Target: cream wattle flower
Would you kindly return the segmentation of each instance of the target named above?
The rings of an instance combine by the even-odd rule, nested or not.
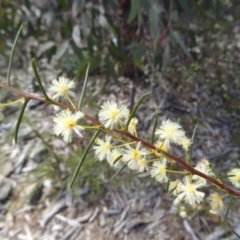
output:
[[[84,130],[84,128],[77,123],[79,119],[83,118],[85,114],[79,111],[73,113],[68,109],[65,110],[63,110],[53,118],[54,124],[54,132],[57,136],[62,135],[65,142],[71,142],[72,140],[73,133],[74,133],[80,137],[82,137],[81,130]]]
[[[104,127],[112,129],[118,124],[123,125],[128,117],[129,116],[129,112],[128,108],[124,105],[117,104],[116,102],[112,101],[106,101],[102,105],[98,115],[99,117],[100,122],[102,123]]]
[[[180,123],[176,122],[170,120],[167,120],[163,121],[160,127],[156,131],[156,135],[159,136],[159,139],[163,140],[165,145],[169,147],[170,143],[174,143],[180,145],[182,141],[185,137],[185,133],[182,128],[179,124]]]
[[[75,84],[74,81],[70,80],[67,78],[63,77],[59,77],[57,81],[57,79],[53,79],[51,83],[52,85],[49,89],[50,92],[52,96],[51,96],[52,98],[57,100],[61,97],[63,97],[67,95],[69,96],[73,96],[76,94],[70,90],[75,88]]]

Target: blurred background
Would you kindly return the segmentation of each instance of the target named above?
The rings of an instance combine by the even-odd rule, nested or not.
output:
[[[52,79],[62,75],[76,80],[78,96],[79,96],[88,64],[90,64],[88,89],[85,101],[84,111],[96,118],[100,104],[107,99],[112,99],[126,104],[131,108],[144,93],[151,91],[151,95],[141,106],[137,115],[140,123],[138,129],[142,138],[149,141],[155,115],[159,113],[159,121],[167,118],[179,120],[190,138],[197,122],[198,125],[193,152],[193,163],[204,157],[209,158],[217,173],[222,173],[237,165],[240,153],[240,14],[240,0],[234,0],[88,0],[41,0],[0,0],[0,80],[5,82],[11,49],[19,27],[23,22],[23,28],[16,47],[11,78],[12,84],[25,91],[41,94],[31,67],[31,58],[35,59],[43,84],[47,90]],[[154,182],[148,175],[125,171],[110,183],[109,181],[116,171],[104,163],[95,162],[93,154],[89,155],[83,166],[72,190],[68,189],[69,182],[82,153],[92,134],[87,132],[82,140],[76,140],[70,147],[52,134],[52,118],[59,109],[32,101],[27,108],[20,130],[18,144],[13,143],[13,133],[20,106],[14,106],[4,110],[5,117],[0,126],[0,162],[1,166],[0,199],[0,236],[4,239],[152,239],[225,239],[231,234],[226,230],[219,230],[221,217],[209,216],[206,205],[194,210],[186,208],[176,209],[171,208],[171,197],[165,194],[164,187]],[[228,225],[238,231],[239,213],[237,205],[229,218]],[[17,95],[1,90],[1,102],[6,102],[16,99]],[[183,154],[178,148],[173,148],[172,153],[183,158]]]

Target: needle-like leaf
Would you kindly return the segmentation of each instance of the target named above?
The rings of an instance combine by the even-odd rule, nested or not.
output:
[[[79,172],[84,161],[85,160],[88,153],[90,149],[98,135],[101,131],[101,129],[99,129],[93,136],[85,150],[77,166],[77,168],[76,168],[70,183],[70,187],[71,189],[73,185]]]
[[[155,137],[155,133],[158,119],[159,114],[157,113],[155,116],[154,124],[152,132],[151,140],[151,144],[154,144]]]
[[[127,166],[128,162],[130,162],[130,159],[129,161],[125,163],[121,169],[115,174],[114,175],[111,179],[110,181],[111,181],[116,178],[117,174],[118,175],[123,171],[126,166]]]
[[[126,130],[128,130],[128,127],[131,121],[131,120],[134,116],[136,112],[143,100],[147,97],[148,97],[148,96],[150,93],[151,92],[147,93],[142,96],[134,107],[132,111],[133,112],[131,112],[126,125]]]
[[[31,62],[32,64],[32,68],[34,72],[35,77],[43,94],[44,94],[44,96],[48,102],[51,102],[51,100],[48,96],[44,89],[39,76],[37,70],[36,66],[35,61],[33,58]]]
[[[12,66],[14,54],[17,42],[19,38],[22,28],[23,24],[22,23],[18,31],[12,47],[10,58],[9,63],[7,74],[7,80],[9,86],[10,84],[10,78]]]
[[[90,64],[89,64],[86,71],[84,83],[81,94],[80,99],[79,97],[78,109],[82,110],[83,98],[85,93],[88,80],[88,76],[89,72]]]
[[[17,144],[17,140],[19,128],[24,114],[25,109],[30,99],[25,99],[24,103],[22,107],[17,121],[14,134],[15,144]]]

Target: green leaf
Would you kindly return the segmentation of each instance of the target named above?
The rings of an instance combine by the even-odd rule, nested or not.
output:
[[[17,140],[19,128],[24,114],[25,109],[30,99],[25,99],[24,103],[22,107],[17,121],[14,134],[15,144],[17,144]]]
[[[113,163],[114,166],[123,156],[121,155],[115,159]]]
[[[37,53],[37,57],[43,56],[41,55],[43,54],[52,48],[56,45],[56,43],[52,41],[48,41],[44,43],[39,45]]]
[[[86,37],[89,35],[89,22],[87,14],[84,13],[84,11],[81,15],[81,25],[83,33],[83,36]]]
[[[234,229],[230,229],[231,232],[239,239],[240,239],[240,236]]]
[[[31,11],[31,2],[28,0],[24,0],[24,4],[27,8],[27,9]]]
[[[151,143],[152,144],[154,144],[154,139],[155,141],[154,137],[155,139],[155,133],[158,120],[159,113],[158,115],[158,112],[155,116],[154,124],[152,132]]]
[[[137,68],[142,70],[142,68],[143,68],[141,59],[137,58],[134,58],[133,60],[134,64]]]
[[[169,64],[170,60],[170,45],[168,44],[166,44],[164,50],[164,52],[162,58],[163,58],[162,71],[165,72]]]
[[[131,121],[131,120],[134,116],[137,110],[144,99],[149,96],[150,92],[145,94],[144,94],[137,103],[134,107],[132,111],[133,112],[131,112],[126,125],[125,127],[128,132],[128,127]]]
[[[72,4],[72,17],[75,19],[76,18],[78,14],[80,9],[84,3],[84,1],[80,0],[74,0]]]
[[[117,81],[116,79],[118,78],[114,68],[115,67],[115,63],[113,59],[109,57],[106,57],[105,60],[105,71],[106,77],[107,79],[112,78],[114,78],[115,81]]]
[[[169,34],[170,32],[170,37],[175,40],[182,49],[184,52],[189,58],[190,59],[192,60],[192,58],[184,42],[178,33],[178,32],[171,29],[170,28]]]
[[[151,3],[151,1],[141,0],[141,5],[144,10],[148,11],[151,6],[152,1]]]
[[[68,7],[68,2],[65,0],[59,0],[58,3],[59,1],[59,5],[61,9],[67,10],[69,6]]]
[[[95,140],[101,131],[101,129],[99,129],[93,136],[85,150],[76,168],[70,183],[70,187],[71,189],[73,185],[79,172],[84,161],[85,160],[88,153]]]
[[[76,46],[80,48],[82,47],[81,39],[80,26],[76,24],[77,25],[73,26],[72,31],[72,38]]]
[[[195,138],[196,131],[197,129],[198,123],[197,123],[194,128],[193,133],[191,139],[191,145],[189,151],[189,162],[190,160],[189,164],[191,164],[191,160],[192,156],[193,146]]]
[[[31,62],[32,64],[32,68],[34,72],[35,77],[43,94],[44,94],[44,96],[48,102],[51,102],[51,100],[48,96],[44,89],[39,76],[37,70],[36,66],[35,61],[33,58]]]
[[[172,13],[172,21],[174,22],[178,22],[179,18],[178,13],[178,11],[174,10]]]
[[[14,54],[17,42],[19,38],[23,25],[22,23],[18,31],[12,47],[10,58],[9,63],[7,74],[7,80],[9,86],[10,84],[10,78],[12,66]]]
[[[191,17],[192,16],[192,12],[186,2],[186,0],[178,0],[180,5],[185,12]]]
[[[147,47],[139,45],[138,47],[132,49],[132,54],[134,59],[139,59],[146,53],[147,49]]]
[[[120,174],[124,169],[130,161],[131,160],[127,161],[119,171],[110,179],[110,183],[114,178],[115,180],[116,176]]]
[[[169,194],[169,190],[170,182],[171,182],[170,177],[167,183],[166,190],[167,194]],[[176,188],[172,190],[173,192]]]
[[[95,49],[94,51],[95,44],[96,46],[96,42],[92,35],[89,35],[87,39],[87,49],[89,53],[89,55],[93,56]]]
[[[64,55],[67,50],[69,46],[69,41],[66,41],[62,43],[59,47],[57,51],[55,56],[58,61],[63,55]]]
[[[82,108],[83,98],[85,93],[88,80],[88,77],[90,64],[89,64],[86,71],[84,83],[81,94],[78,105],[78,109],[82,110]]]
[[[148,48],[137,43],[134,42],[132,43],[131,44],[127,46],[127,50],[128,48],[131,52],[133,59],[134,65],[140,69],[142,69],[142,62],[141,57],[146,53],[147,49]]]
[[[79,62],[83,61],[86,57],[84,54],[83,49],[79,49],[79,46],[78,48],[72,39],[70,42],[69,42],[72,49],[75,55],[79,61]]]
[[[77,71],[75,75],[75,78],[78,79],[82,74],[84,70],[85,68],[86,70],[87,64],[92,60],[90,58],[86,58],[82,61],[81,62],[78,67]]]
[[[131,0],[131,6],[130,13],[127,20],[127,24],[130,24],[136,17],[138,13],[140,6],[140,0]]]
[[[227,218],[229,213],[230,208],[233,206],[234,202],[234,197],[233,196],[229,197],[231,198],[228,208],[227,208],[225,216],[224,215],[223,225],[226,225]]]
[[[154,4],[152,4],[149,10],[148,16],[149,18],[150,30],[151,36],[155,42],[156,41],[159,39],[160,32],[159,31],[159,16],[158,12],[157,12],[155,7]]]

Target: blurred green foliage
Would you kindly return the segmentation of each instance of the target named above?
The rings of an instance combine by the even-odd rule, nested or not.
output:
[[[195,1],[187,0],[110,0],[102,1],[92,0],[88,1],[84,0],[44,0],[40,1],[32,0],[2,0],[0,4],[0,28],[2,37],[0,41],[0,54],[8,58],[6,49],[10,49],[18,28],[23,21],[24,27],[22,34],[21,52],[38,60],[46,56],[50,62],[54,58],[56,66],[77,78],[83,74],[89,62],[91,66],[90,72],[98,72],[103,73],[109,78],[123,75],[133,77],[138,77],[145,71],[144,66],[148,65],[153,73],[157,68],[166,71],[179,48],[191,61],[195,60],[190,50],[196,46],[196,22],[207,21],[212,22],[217,21],[222,25],[226,20],[228,10],[235,2],[228,0],[199,0]],[[28,39],[30,43],[26,43]]]

